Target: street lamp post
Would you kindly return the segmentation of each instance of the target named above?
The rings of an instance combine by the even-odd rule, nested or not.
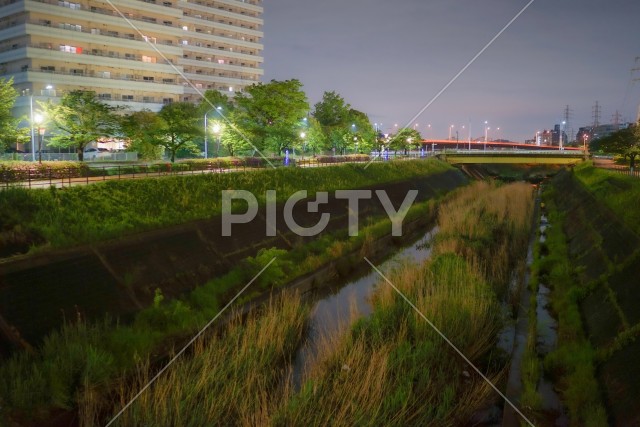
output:
[[[585,159],[587,158],[587,146],[586,142],[588,138],[588,134],[586,133],[584,133],[583,136],[583,151]]]
[[[30,131],[31,153],[32,161],[35,161],[35,133],[34,122],[33,99],[33,95],[29,88],[22,91],[22,96],[29,96],[30,127]]]
[[[489,129],[487,125],[488,125],[488,121],[485,121],[485,130],[484,147],[485,152],[486,150],[486,146],[488,138],[488,131]]]
[[[452,138],[452,130],[454,127],[454,125],[450,125],[449,130],[448,140],[450,141]]]
[[[38,160],[40,164],[42,161],[42,141],[44,134],[45,130],[44,126],[42,126],[44,119],[43,115],[39,113],[36,113],[33,118],[33,123],[34,121],[37,126],[38,138]]]
[[[212,128],[213,133],[216,135],[216,140],[217,144],[216,149],[216,157],[219,157],[220,142],[220,138],[221,126],[219,123],[214,123],[213,127]],[[205,157],[207,153],[205,150]]]
[[[218,106],[206,112],[204,116],[204,157],[208,159],[208,114],[212,112],[212,111],[216,111],[220,112],[222,109],[222,107]],[[219,148],[219,142],[218,144],[218,150]]]

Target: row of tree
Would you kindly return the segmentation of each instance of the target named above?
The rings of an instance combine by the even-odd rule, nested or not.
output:
[[[615,154],[629,160],[630,169],[634,170],[636,161],[640,156],[640,122],[627,128],[619,130],[609,135],[595,139],[590,142],[590,150],[592,153]]]
[[[300,82],[296,79],[251,85],[231,99],[217,91],[207,91],[199,104],[183,102],[167,104],[158,113],[147,110],[133,112],[101,102],[93,91],[71,91],[64,95],[58,103],[38,103],[46,118],[46,127],[53,130],[53,135],[48,142],[48,146],[74,149],[81,160],[85,149],[89,143],[108,138],[121,138],[127,140],[129,150],[138,151],[142,158],[151,159],[159,158],[164,151],[173,162],[179,152],[201,153],[205,140],[213,141],[211,153],[230,155],[283,154],[287,151],[312,154],[321,153],[343,154],[388,149],[399,151],[418,147],[422,137],[414,129],[403,129],[395,135],[384,135],[372,126],[366,114],[351,107],[341,96],[334,92],[325,92],[321,101],[316,103],[312,112]],[[28,140],[29,136],[28,128],[20,128],[18,124],[28,118],[14,118],[11,113],[17,94],[10,81],[0,81],[0,130],[2,134],[0,148]]]

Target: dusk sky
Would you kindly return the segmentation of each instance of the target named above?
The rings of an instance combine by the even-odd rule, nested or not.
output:
[[[391,132],[395,123],[405,126],[530,0],[273,0],[265,2],[265,81],[297,78],[303,83],[311,106],[320,100],[323,92],[334,90],[355,108],[368,114],[371,122],[383,123],[382,132]],[[635,121],[640,99],[640,82],[631,83],[640,77],[640,71],[631,72],[640,64],[640,0],[536,0],[415,122],[424,137],[447,138],[449,125],[455,125],[461,140],[467,140],[470,122],[472,138],[484,136],[484,120],[491,128],[489,137],[521,141],[532,138],[537,130],[549,129],[562,121],[566,104],[572,109],[570,127],[574,128],[591,124],[595,101],[601,105],[601,123],[609,123],[617,109],[623,121]]]

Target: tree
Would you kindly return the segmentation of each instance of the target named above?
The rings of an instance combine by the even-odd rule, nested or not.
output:
[[[416,130],[412,128],[403,128],[396,134],[391,137],[389,144],[389,148],[395,151],[402,151],[406,154],[408,150],[415,146],[419,146],[422,140],[420,133]]]
[[[246,136],[236,126],[237,119],[236,118],[238,114],[235,110],[231,110],[231,112],[226,115],[226,121],[216,121],[214,125],[219,127],[219,133],[215,136],[220,138],[221,145],[222,145],[231,157],[237,155],[241,152],[252,148]]]
[[[622,129],[604,137],[593,140],[590,144],[590,151],[601,151],[607,153],[620,155],[629,159],[631,170],[634,170],[636,158],[640,157],[640,121],[639,123],[626,129]]]
[[[355,144],[351,148],[359,152],[370,152],[375,147],[376,141],[376,132],[374,128],[371,124],[368,117],[365,113],[354,109],[349,110],[348,120],[350,124],[350,129],[354,134],[352,140]],[[357,147],[354,146],[357,141]]]
[[[115,113],[117,109],[98,101],[94,91],[74,90],[64,95],[59,104],[38,102],[49,120],[60,132],[51,139],[50,146],[76,149],[79,161],[83,161],[84,148],[90,143],[117,134],[119,121]]]
[[[314,109],[312,116],[317,120],[321,127],[325,136],[325,140],[327,145],[326,149],[332,149],[340,153],[344,152],[351,143],[354,136],[349,134],[351,132],[350,125],[351,125],[349,115],[351,109],[350,105],[346,103],[344,99],[334,91],[329,92],[324,92],[322,100],[314,105]]]
[[[314,105],[314,110],[313,115],[324,128],[345,127],[348,123],[349,119],[350,105],[346,103],[344,99],[334,91],[329,92],[324,92],[322,100]]]
[[[187,102],[179,102],[165,105],[158,114],[159,119],[161,120],[158,124],[159,128],[154,132],[151,140],[155,144],[164,148],[169,152],[171,163],[175,162],[176,154],[178,150],[185,150],[193,152],[198,152],[198,147],[195,141],[203,136],[203,130],[200,124],[199,118],[198,109],[195,105]]]
[[[140,158],[147,160],[155,160],[160,158],[162,153],[161,140],[164,136],[164,132],[165,124],[158,114],[149,110],[142,110],[125,115],[121,119],[121,128],[123,136],[129,140],[127,150],[137,151]]]
[[[203,93],[203,97],[198,105],[198,112],[203,118],[205,113],[208,113],[208,117],[214,118],[220,117],[220,115],[214,112],[218,109],[224,115],[226,115],[235,108],[233,100],[226,95],[217,90],[210,89]]]
[[[238,113],[235,117],[235,125],[256,149],[267,149],[280,154],[298,140],[302,118],[306,116],[309,109],[306,95],[302,90],[302,85],[297,79],[282,81],[272,81],[266,84],[261,83],[248,86],[243,93],[238,93],[235,98]]]
[[[307,120],[307,128],[302,130],[305,134],[302,143],[303,153],[310,150],[315,157],[315,154],[331,148],[329,140],[325,134],[319,121],[314,117],[309,117]]]
[[[4,151],[12,145],[16,143],[22,143],[28,141],[29,137],[29,128],[18,128],[21,118],[13,118],[12,110],[18,95],[17,91],[13,88],[13,78],[8,80],[0,79],[0,151]]]

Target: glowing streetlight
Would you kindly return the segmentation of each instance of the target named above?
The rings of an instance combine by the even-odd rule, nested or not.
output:
[[[207,122],[208,118],[208,114],[214,111],[216,111],[220,114],[222,107],[218,106],[206,112],[204,116],[204,132],[205,130],[204,137],[204,157],[208,159],[208,137],[207,139],[208,131],[208,127]],[[219,149],[219,142],[218,144],[218,151]]]
[[[488,133],[489,127],[486,125],[488,125],[488,121],[486,121],[484,122],[485,126],[485,130],[484,147],[485,152],[486,150],[486,145],[488,138]]]
[[[217,145],[216,153],[216,157],[220,156],[219,155],[220,145],[220,137],[222,129],[221,123],[215,122],[212,127],[212,131],[216,137]],[[206,156],[206,151],[205,154]]]

